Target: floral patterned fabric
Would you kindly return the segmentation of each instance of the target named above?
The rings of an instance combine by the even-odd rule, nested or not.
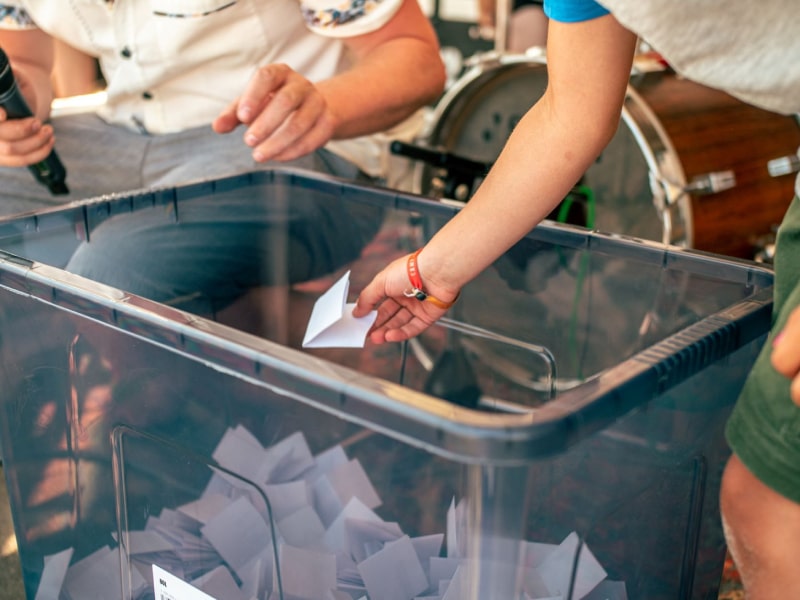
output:
[[[335,37],[344,37],[358,35],[374,30],[388,22],[401,5],[403,0],[299,0],[302,14],[307,27],[316,33],[321,35]]]
[[[350,0],[350,2],[344,2],[335,7],[319,10],[314,10],[303,6],[303,11],[304,17],[308,25],[315,28],[323,27],[335,27],[347,23],[365,16],[368,14],[380,4],[381,0]]]
[[[24,8],[18,6],[6,4],[0,4],[0,24],[7,29],[28,29],[35,28],[36,24],[28,13]]]

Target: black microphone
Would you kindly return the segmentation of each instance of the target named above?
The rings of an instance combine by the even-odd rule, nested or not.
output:
[[[19,90],[13,75],[10,63],[4,51],[0,47],[0,105],[6,112],[9,119],[26,118],[34,115]],[[66,183],[66,171],[54,149],[45,159],[28,167],[38,182],[46,186],[53,195],[63,195],[69,193]]]

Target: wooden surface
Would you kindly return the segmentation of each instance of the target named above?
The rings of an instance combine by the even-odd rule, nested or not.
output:
[[[757,109],[723,93],[668,73],[651,73],[635,80],[635,86],[648,105],[656,114],[675,149],[688,181],[713,172],[733,170],[738,184],[729,190],[706,195],[693,195],[694,248],[742,258],[753,258],[753,238],[769,233],[780,222],[794,195],[794,176],[789,174],[775,179],[769,175],[767,165],[770,160],[796,153],[800,145],[800,128],[795,118]]]

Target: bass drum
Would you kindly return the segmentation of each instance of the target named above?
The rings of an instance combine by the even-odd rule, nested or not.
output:
[[[589,168],[580,184],[594,195],[594,226],[597,230],[744,258],[754,258],[760,239],[773,233],[794,195],[794,176],[771,177],[767,168],[770,160],[795,154],[800,146],[800,128],[795,118],[757,109],[720,92],[682,78],[667,70],[632,74],[626,97],[619,130],[597,161]],[[436,105],[420,141],[424,146],[479,162],[490,163],[496,159],[514,127],[529,107],[541,97],[547,84],[546,62],[543,55],[478,56]],[[442,198],[442,169],[426,164],[417,164],[413,190],[427,196]]]

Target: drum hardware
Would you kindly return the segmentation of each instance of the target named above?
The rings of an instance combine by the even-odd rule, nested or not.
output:
[[[773,159],[767,162],[768,170],[771,177],[779,177],[790,174],[800,172],[800,148],[796,154]]]
[[[678,230],[674,230],[673,223],[685,218],[680,212],[682,208],[681,203],[690,199],[692,195],[699,196],[708,195],[723,192],[736,186],[735,172],[731,171],[714,172],[694,177],[687,185],[678,184],[650,171],[649,176],[653,205],[660,216],[662,228],[662,236],[660,240],[655,240],[666,244],[677,245],[688,245],[684,237],[678,234]]]
[[[669,182],[655,173],[651,171],[648,174],[653,205],[659,215],[661,224],[661,242],[667,244],[674,243],[678,239],[676,235],[673,231],[673,218],[679,218],[682,208],[679,201],[684,201],[686,194],[683,186],[677,185]],[[673,217],[673,212],[678,212],[677,217]]]
[[[393,141],[390,146],[390,151],[394,154],[423,162],[438,169],[438,173],[432,182],[437,191],[436,196],[466,202],[472,195],[477,187],[479,181],[483,179],[491,167],[491,163],[484,163],[465,158],[452,153],[435,150],[422,146],[399,141]]]
[[[711,172],[703,175],[695,176],[683,189],[686,193],[704,195],[717,193],[731,189],[736,186],[736,180],[735,173],[731,170],[724,170],[726,171]]]
[[[669,69],[632,71],[619,130],[598,159],[587,169],[583,182],[594,191],[597,203],[596,230],[752,260],[754,236],[768,234],[771,226],[780,221],[794,194],[793,181],[778,175],[800,169],[800,157],[774,158],[792,154],[800,144],[800,126],[795,118],[755,108],[719,91],[678,76]],[[436,104],[426,127],[414,143],[489,165],[496,160],[516,123],[545,92],[547,85],[546,56],[525,53],[513,55],[490,52],[465,60],[465,72]],[[472,178],[453,186],[445,169],[417,161],[412,191],[429,197],[455,197],[464,202],[479,183]],[[769,159],[775,159],[768,172]]]
[[[502,63],[504,58],[506,55],[495,50],[487,50],[485,51],[479,52],[465,58],[464,57],[463,65],[466,69],[483,68],[489,65],[498,65]]]
[[[423,162],[438,169],[438,174],[431,179],[433,195],[443,201],[454,200],[459,203],[467,203],[493,164],[485,163],[472,160],[452,153],[435,150],[422,146],[394,140],[390,145],[391,153]],[[594,223],[594,195],[588,187],[580,183],[570,191],[565,199],[547,217],[562,222],[592,228]]]
[[[678,202],[689,199],[691,195],[700,196],[718,193],[731,189],[737,185],[734,171],[720,171],[694,177],[688,184],[682,185],[650,173],[651,187],[653,194],[653,205],[660,212],[663,231],[661,242],[675,245],[678,239],[672,227],[672,208],[679,208]]]
[[[439,52],[445,67],[446,76],[445,89],[449,89],[457,80],[463,70],[464,64],[464,57],[461,51],[457,48],[453,46],[443,46]]]
[[[758,237],[752,242],[755,249],[755,253],[754,258],[755,262],[769,265],[774,264],[776,245],[776,240],[778,225],[775,225],[772,232]]]

